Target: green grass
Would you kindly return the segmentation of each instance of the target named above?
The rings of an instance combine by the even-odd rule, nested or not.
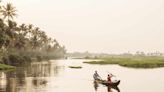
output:
[[[72,68],[79,69],[83,67],[79,66],[69,66],[69,68]]]
[[[14,68],[16,67],[7,65],[3,64],[0,64],[0,70],[5,70],[16,69]]]
[[[132,56],[130,57],[112,57],[104,58],[100,61],[96,61],[84,62],[82,63],[94,64],[98,64],[102,65],[109,64],[117,64],[121,66],[129,67],[140,68],[153,68],[160,67],[164,67],[164,57],[159,57],[143,56]]]

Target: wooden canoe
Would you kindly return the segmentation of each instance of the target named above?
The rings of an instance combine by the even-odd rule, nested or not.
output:
[[[95,82],[97,82],[106,86],[116,87],[117,86],[120,84],[120,80],[119,80],[115,82],[109,83],[108,81],[104,80],[95,80]]]

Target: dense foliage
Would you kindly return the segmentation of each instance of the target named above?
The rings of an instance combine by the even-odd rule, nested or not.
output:
[[[5,4],[7,5],[2,5],[0,2],[0,59],[1,63],[10,64],[12,65],[13,62],[21,63],[25,61],[31,61],[31,59],[36,58],[40,59],[49,58],[60,58],[64,56],[65,52],[65,47],[60,45],[59,44],[56,39],[51,38],[47,36],[45,32],[43,31],[38,27],[36,27],[31,24],[22,24],[18,25],[16,21],[14,21],[14,19],[17,15],[17,11],[15,7],[10,3]]]

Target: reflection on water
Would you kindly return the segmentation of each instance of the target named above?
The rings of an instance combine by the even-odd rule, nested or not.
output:
[[[93,65],[81,63],[86,60],[51,60],[53,61],[43,62],[34,62],[27,66],[17,68],[15,71],[6,72],[2,71],[0,71],[0,92],[121,92],[132,92],[136,92],[141,91],[140,88],[144,92],[153,92],[155,91],[160,92],[164,92],[164,87],[163,89],[164,81],[164,68],[150,69],[139,69],[127,68],[116,65]],[[120,88],[107,87],[103,85],[93,83],[93,78],[92,76],[95,70],[97,70],[102,78],[102,79],[106,79],[106,76],[108,72],[110,72],[118,76],[121,81],[120,85],[117,86]],[[72,69],[67,66],[80,66],[84,67],[80,69]]]
[[[31,92],[29,91],[33,92],[33,89],[36,89],[42,87],[44,88],[47,84],[48,81],[47,80],[48,77],[57,75],[59,70],[62,70],[63,67],[61,66],[52,66],[54,67],[50,66],[53,64],[50,62],[37,62],[39,63],[34,62],[36,63],[31,63],[31,65],[17,68],[16,71],[6,72],[0,72],[0,92]]]
[[[108,86],[107,89],[108,87],[108,92],[112,92],[112,89],[114,89],[118,92],[120,92],[120,91],[119,87],[112,87]]]
[[[97,91],[97,90],[99,86],[99,84],[95,81],[93,82],[95,91]]]
[[[120,90],[117,86],[115,87],[111,86],[113,87],[109,86],[104,86],[107,88],[107,92],[113,92],[114,89],[116,92],[120,92]],[[100,84],[95,81],[93,82],[95,91],[97,91]]]

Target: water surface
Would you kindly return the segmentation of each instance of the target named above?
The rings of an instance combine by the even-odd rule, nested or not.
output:
[[[72,59],[68,60],[53,60],[45,62],[39,62],[31,63],[31,65],[25,67],[21,67],[16,70],[17,71],[5,72],[1,71],[0,74],[0,92],[140,92],[155,92],[153,91],[160,92],[164,92],[164,68],[144,69],[139,69],[122,67],[117,65],[97,65],[85,64],[81,62],[85,61],[87,60],[77,59]],[[114,80],[119,79],[122,81],[121,82],[117,89],[107,87],[100,84],[94,84],[92,75],[96,69],[100,75],[101,75],[103,79],[106,79],[108,73],[112,73],[117,76],[112,79]],[[67,67],[69,66],[82,66],[82,68],[80,69],[74,69]]]

